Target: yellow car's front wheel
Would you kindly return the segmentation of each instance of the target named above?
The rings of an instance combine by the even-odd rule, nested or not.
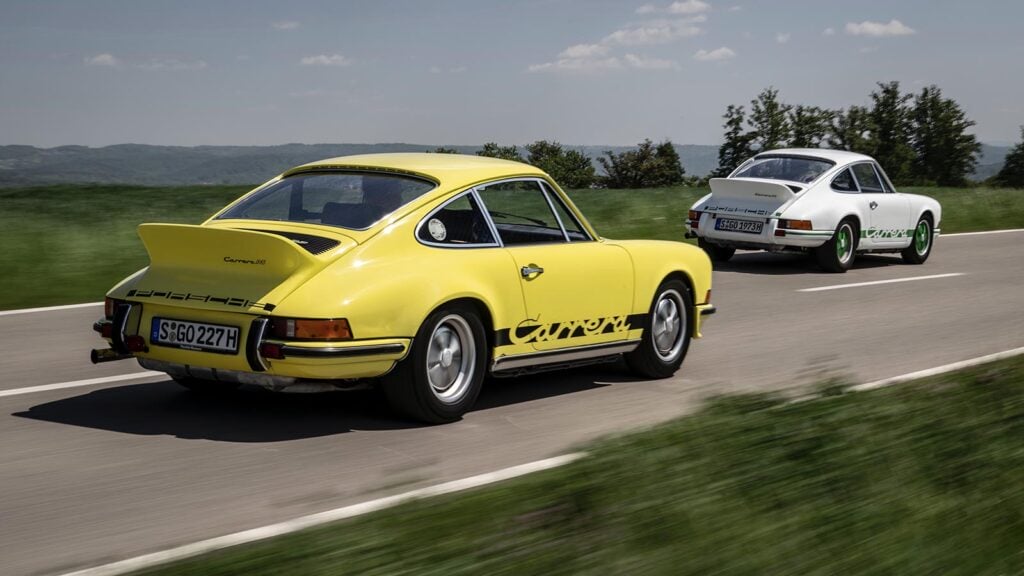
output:
[[[633,351],[625,355],[628,366],[638,375],[648,378],[666,378],[672,376],[679,368],[689,347],[692,324],[691,315],[693,310],[692,297],[686,285],[678,279],[669,279],[660,285],[653,298],[651,308],[645,321],[640,345]]]
[[[389,402],[396,411],[415,419],[430,423],[443,423],[458,420],[473,405],[480,391],[486,366],[486,338],[483,325],[477,313],[469,305],[457,304],[444,307],[431,314],[422,325],[414,339],[410,355],[383,379],[383,387]]]

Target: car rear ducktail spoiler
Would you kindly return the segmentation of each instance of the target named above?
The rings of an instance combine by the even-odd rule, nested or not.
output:
[[[719,200],[733,199],[767,204],[780,205],[794,198],[798,192],[803,191],[803,186],[795,190],[786,184],[773,180],[746,178],[714,178],[709,181],[713,197]]]

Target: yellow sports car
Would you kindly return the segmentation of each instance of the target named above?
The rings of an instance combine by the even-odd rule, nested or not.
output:
[[[150,257],[150,265],[119,283],[106,295],[105,317],[93,326],[112,346],[92,352],[94,363],[135,357],[147,369],[165,372],[182,385],[197,391],[223,390],[245,383],[283,391],[321,391],[380,385],[394,408],[412,418],[435,423],[457,420],[473,405],[487,372],[500,377],[616,359],[623,354],[630,368],[642,377],[663,378],[676,373],[693,337],[699,337],[702,317],[715,311],[710,302],[711,262],[701,249],[677,242],[603,240],[546,173],[527,164],[473,156],[440,154],[379,154],[328,159],[293,168],[241,197],[201,225],[143,224],[137,229]]]

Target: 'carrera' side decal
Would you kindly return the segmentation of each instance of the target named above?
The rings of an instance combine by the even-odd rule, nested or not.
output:
[[[903,238],[912,237],[914,230],[894,229],[879,229],[867,229],[861,231],[861,238],[881,239],[884,238]]]
[[[495,334],[495,346],[503,346],[517,344],[537,343],[610,333],[626,332],[630,330],[642,328],[647,314],[636,314],[627,316],[612,316],[601,318],[578,320],[545,324],[537,324],[536,320],[528,319],[519,324],[514,331],[508,328],[497,330]]]
[[[232,297],[220,297],[208,295],[198,295],[190,293],[178,293],[167,291],[159,291],[149,290],[141,291],[133,289],[128,292],[126,296],[132,298],[162,298],[170,300],[183,301],[197,301],[221,304],[229,306],[244,308],[257,308],[270,312],[276,307],[274,304],[255,302],[244,298]]]

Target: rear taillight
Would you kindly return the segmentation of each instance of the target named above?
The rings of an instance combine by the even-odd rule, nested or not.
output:
[[[105,318],[109,320],[113,318],[116,307],[118,301],[114,299],[109,297],[105,297],[104,302],[104,314]]]
[[[347,319],[307,319],[271,318],[267,328],[267,333],[274,338],[293,340],[315,340],[319,341],[342,340],[352,340],[352,334]]]
[[[808,220],[800,220],[780,219],[779,221],[778,228],[794,230],[805,230],[809,231],[813,229],[812,222]]]
[[[695,229],[699,227],[699,223],[702,212],[694,210],[688,210],[688,220],[691,228]]]

